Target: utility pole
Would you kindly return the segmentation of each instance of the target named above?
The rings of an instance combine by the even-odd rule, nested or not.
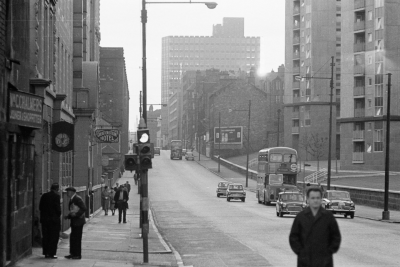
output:
[[[250,134],[251,110],[251,100],[249,100],[248,115],[248,126],[247,143],[247,153],[246,170],[246,187],[248,187],[248,182],[249,164],[249,156],[250,138]]]
[[[281,110],[279,109],[277,110],[278,116],[278,120],[277,135],[277,147],[279,147],[279,143],[281,142],[279,142],[280,136],[280,116]]]
[[[146,1],[142,0],[141,20],[142,24],[142,84],[143,104],[143,118],[146,124],[147,124],[147,74],[146,43],[146,28],[147,18]]]
[[[139,106],[140,118],[142,118],[142,91],[140,91],[140,96],[139,100],[140,104]]]
[[[221,136],[222,138],[221,133],[221,112],[219,112],[219,140],[218,155],[218,172],[220,172],[220,167],[221,147],[220,148],[221,142]]]
[[[388,80],[387,101],[386,123],[386,138],[385,159],[385,185],[384,190],[385,188],[384,195],[384,210],[382,214],[382,220],[389,220],[390,218],[390,211],[388,210],[389,196],[389,177],[390,161],[389,157],[390,153],[390,115],[391,117],[390,109],[391,99],[390,101],[391,95],[391,78],[392,74],[388,72]]]
[[[334,56],[332,56],[331,59],[332,61],[330,65],[331,65],[331,70],[330,89],[330,108],[329,123],[329,127],[328,154],[328,163],[327,182],[327,190],[330,190],[331,174],[331,157],[332,137],[332,103],[333,99],[334,79],[334,67],[335,65],[334,60]]]

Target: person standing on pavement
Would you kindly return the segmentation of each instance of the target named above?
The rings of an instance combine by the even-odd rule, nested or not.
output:
[[[135,185],[137,185],[138,177],[137,173],[134,174],[134,179]]]
[[[107,217],[110,204],[110,193],[108,189],[108,186],[105,186],[104,189],[101,194],[101,201],[102,207],[105,212],[105,214]]]
[[[128,195],[130,193],[131,189],[131,184],[130,186],[129,181],[126,181],[125,187],[126,187],[128,191]]]
[[[115,195],[115,191],[117,190],[111,190],[109,197],[110,199],[110,209],[112,213],[113,217],[115,214],[115,201],[114,199]]]
[[[298,267],[333,267],[333,254],[337,252],[339,249],[341,241],[341,236],[337,222],[332,213],[326,210],[321,207],[322,197],[322,190],[318,187],[313,187],[308,189],[307,193],[308,207],[297,215],[293,223],[289,238],[290,245],[292,249],[298,257],[297,264]]]
[[[42,233],[43,237],[42,239],[43,255],[45,255],[45,258],[53,259],[57,259],[57,249],[59,240],[59,236],[61,228],[61,204],[59,192],[59,184],[54,182],[51,186],[51,191],[43,194],[40,200],[39,206],[40,214],[40,221],[42,228]]]
[[[119,223],[121,223],[122,215],[123,217],[123,223],[127,223],[126,218],[126,210],[128,205],[129,195],[128,197],[128,192],[124,190],[122,184],[119,189],[116,193],[114,199],[116,203],[118,209],[119,215]]]
[[[67,195],[70,199],[69,204],[69,214],[64,219],[70,219],[71,234],[70,235],[70,255],[64,257],[70,259],[81,259],[81,247],[83,228],[84,224],[86,223],[85,216],[86,207],[81,197],[76,194],[76,189],[73,187],[66,188]]]

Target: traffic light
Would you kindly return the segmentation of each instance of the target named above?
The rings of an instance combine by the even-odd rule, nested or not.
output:
[[[136,154],[126,154],[125,156],[125,160],[124,162],[125,166],[125,170],[133,171],[138,169],[138,158]]]
[[[151,148],[149,130],[147,129],[142,129],[137,131],[138,143],[138,147],[139,151],[138,151],[140,163],[140,168],[143,170],[152,168],[152,152]]]

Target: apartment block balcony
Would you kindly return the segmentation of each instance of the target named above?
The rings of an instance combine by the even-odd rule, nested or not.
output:
[[[365,108],[355,108],[354,111],[354,117],[365,117]]]
[[[354,88],[353,95],[355,96],[359,96],[357,97],[364,96],[365,96],[365,86],[357,86]]]
[[[360,52],[364,52],[366,47],[365,42],[362,42],[354,44],[354,51],[355,53]]]
[[[293,69],[293,73],[295,74],[300,73],[300,66],[294,66]]]
[[[365,65],[355,65],[354,68],[354,75],[364,75],[365,73]]]
[[[300,22],[298,21],[296,22],[294,22],[293,25],[293,30],[297,30],[300,29]]]
[[[295,16],[300,14],[300,7],[301,6],[295,5],[293,11],[293,15]]]
[[[352,162],[355,163],[364,163],[364,152],[353,152]]]
[[[293,81],[292,87],[293,89],[297,89],[300,88],[300,82],[298,81]]]
[[[299,44],[300,42],[300,37],[298,36],[294,37],[293,38],[293,44]]]
[[[360,141],[364,140],[364,130],[356,130],[354,131],[353,132],[353,140],[356,141]]]
[[[292,119],[299,119],[300,116],[299,111],[295,112],[297,111],[293,111],[292,114]]]
[[[354,9],[358,9],[365,8],[366,4],[365,6],[365,0],[355,0],[354,3]]]
[[[340,103],[341,99],[340,95],[336,95],[335,99],[336,101],[336,103]]]
[[[292,126],[292,134],[299,134],[299,127],[297,126]]]
[[[354,23],[354,31],[359,31],[364,30],[366,29],[366,25],[364,20],[360,21],[358,21]]]
[[[293,97],[293,103],[298,103],[302,100],[301,99],[300,97]]]

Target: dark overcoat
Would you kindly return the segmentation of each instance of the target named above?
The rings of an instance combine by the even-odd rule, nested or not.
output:
[[[315,216],[313,215],[311,209],[308,207],[297,215],[293,223],[289,238],[290,245],[292,249],[298,256],[297,267],[333,267],[333,257],[332,255],[338,251],[341,241],[341,236],[337,222],[332,213],[322,208],[321,207]]]
[[[85,224],[86,223],[85,214],[85,213],[87,209],[85,204],[82,199],[79,195],[75,194],[75,195],[69,202],[69,207],[70,213],[68,214],[68,218],[71,222],[70,223],[71,226],[81,226]],[[70,212],[73,210],[73,206],[77,206],[79,209],[76,213]]]
[[[129,197],[128,192],[123,190],[119,189],[115,194],[114,198],[115,202],[117,208],[126,209],[128,208],[128,203]],[[123,195],[123,201],[121,201],[119,200],[121,192]]]

